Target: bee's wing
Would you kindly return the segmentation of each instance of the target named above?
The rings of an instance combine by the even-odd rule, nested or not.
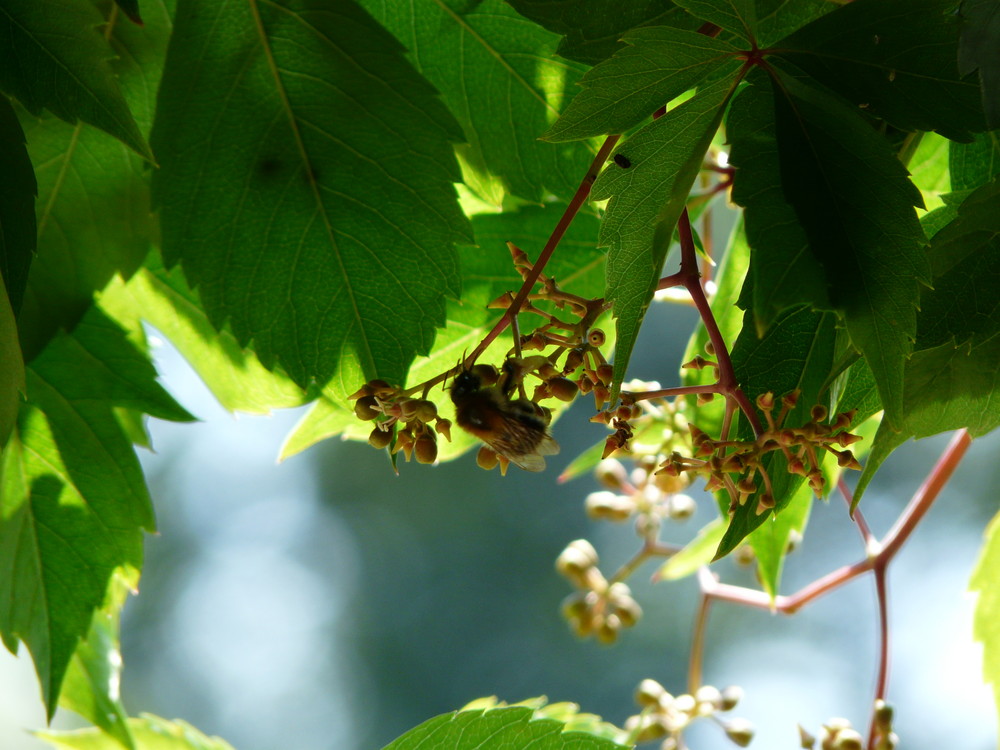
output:
[[[504,454],[506,458],[519,467],[524,470],[534,472],[540,472],[545,470],[546,466],[545,459],[540,455],[536,453],[512,456]]]
[[[552,455],[557,455],[560,451],[560,447],[556,440],[547,433],[534,451],[541,456]]]

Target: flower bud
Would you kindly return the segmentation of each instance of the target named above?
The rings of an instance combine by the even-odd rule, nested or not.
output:
[[[608,386],[612,382],[614,374],[614,369],[612,365],[608,363],[603,363],[596,368],[596,373],[600,382]]]
[[[548,388],[550,393],[561,401],[568,402],[572,402],[579,391],[577,384],[567,378],[561,377],[556,377],[548,380]]]
[[[378,407],[378,402],[375,396],[371,395],[367,395],[360,398],[356,401],[354,409],[357,417],[363,421],[369,421],[374,419],[383,412]]]
[[[433,464],[437,457],[438,450],[436,442],[431,432],[423,432],[417,439],[414,445],[414,454],[418,462],[422,464]]]
[[[497,465],[499,458],[496,452],[484,445],[485,446],[481,446],[477,454],[477,463],[479,467],[488,471],[493,469]]]
[[[668,512],[671,519],[676,520],[685,520],[691,517],[697,511],[697,505],[695,500],[687,494],[676,493],[668,499]]]
[[[638,705],[642,707],[654,706],[658,705],[660,699],[666,692],[665,688],[656,681],[648,678],[641,681],[635,693],[635,700]]]
[[[709,715],[721,709],[722,701],[722,694],[716,687],[709,685],[704,685],[699,687],[695,694],[699,715]]]
[[[389,446],[392,440],[392,435],[393,431],[390,429],[387,430],[377,426],[372,431],[369,436],[368,441],[371,446],[377,449],[383,449]]]
[[[747,747],[751,742],[754,736],[754,729],[752,724],[748,721],[744,719],[734,719],[727,722],[723,725],[727,736],[732,742],[740,747]]]
[[[737,706],[743,696],[743,690],[740,686],[732,685],[722,689],[721,694],[720,711],[727,711],[731,710]]]
[[[592,329],[588,335],[588,343],[592,346],[596,348],[603,346],[606,341],[606,336],[602,329]]]
[[[618,522],[627,520],[635,510],[635,504],[630,496],[618,495],[608,491],[598,491],[588,495],[585,502],[586,513],[591,518],[597,520],[606,520]]]

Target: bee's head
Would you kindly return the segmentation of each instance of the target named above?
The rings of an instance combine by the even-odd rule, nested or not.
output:
[[[462,370],[455,376],[450,391],[453,400],[459,399],[472,393],[479,389],[482,384],[481,377],[471,370]]]

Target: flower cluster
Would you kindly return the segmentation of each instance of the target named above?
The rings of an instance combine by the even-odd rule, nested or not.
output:
[[[865,741],[861,734],[854,728],[849,720],[842,718],[832,718],[821,726],[818,741],[819,750],[865,750]],[[872,742],[867,750],[895,750],[899,743],[899,739],[892,729],[893,717],[893,708],[883,700],[875,701]],[[809,749],[816,748],[817,739],[799,726],[801,747]]]
[[[744,719],[734,718],[723,720],[716,715],[721,712],[727,712],[735,708],[742,696],[742,689],[736,686],[727,687],[722,690],[708,685],[702,686],[693,694],[672,695],[655,680],[645,679],[640,684],[634,696],[642,711],[628,718],[625,727],[634,741],[638,743],[661,740],[660,750],[673,750],[684,747],[682,736],[685,729],[696,720],[709,717],[721,725],[727,737],[739,747],[747,747],[755,735],[752,725]]]
[[[595,474],[600,482],[609,489],[594,492],[587,496],[585,503],[587,515],[594,519],[622,522],[636,516],[636,530],[639,536],[645,538],[655,537],[663,519],[682,521],[692,516],[697,508],[694,498],[682,492],[688,484],[687,476],[672,476],[655,471],[657,462],[655,456],[647,456],[639,459],[630,473],[618,459],[605,457],[597,466]]]
[[[451,421],[439,416],[437,405],[431,400],[410,397],[400,390],[381,380],[371,380],[350,397],[355,403],[354,410],[357,417],[363,421],[374,421],[375,425],[369,436],[369,443],[376,448],[389,448],[393,454],[402,452],[408,462],[413,455],[419,463],[431,464],[437,459],[437,435],[441,434],[450,441]]]
[[[568,597],[563,604],[563,614],[580,637],[595,636],[604,643],[611,643],[617,640],[620,629],[634,626],[641,616],[642,612],[626,584],[620,581],[609,582],[597,567],[599,560],[595,549],[587,540],[579,539],[569,544],[556,560],[556,569],[577,587],[578,591]]]
[[[776,404],[774,394],[766,393],[757,398],[757,405],[766,418],[767,428],[753,441],[716,440],[693,424],[689,425],[693,449],[691,458],[674,451],[659,470],[671,476],[679,476],[685,473],[706,476],[706,491],[728,490],[732,499],[730,513],[746,502],[751,495],[757,495],[757,515],[772,509],[775,503],[771,480],[763,460],[766,454],[778,451],[785,457],[788,473],[804,476],[817,496],[821,495],[825,486],[821,460],[822,450],[835,455],[841,468],[860,469],[860,465],[848,447],[862,438],[847,431],[855,417],[853,411],[840,414],[827,423],[827,409],[819,405],[812,407],[809,422],[799,427],[784,426],[787,415],[797,404],[798,393],[794,392],[781,398],[781,409],[778,415],[774,415]]]

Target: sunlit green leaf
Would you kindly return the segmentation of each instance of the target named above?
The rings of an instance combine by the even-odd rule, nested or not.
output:
[[[534,710],[524,707],[503,707],[485,711],[473,710],[443,715],[430,720],[411,730],[385,747],[384,750],[469,750],[488,747],[507,748],[512,750],[611,750],[622,747],[613,741],[577,732],[564,732],[564,723],[550,719],[533,719]]]
[[[103,20],[91,3],[74,0],[5,0],[0,7],[0,89],[18,99],[28,110],[37,115],[45,108],[70,124],[81,120],[103,130],[123,142],[143,157],[152,160],[152,154],[135,121],[109,62],[114,53],[99,30]]]
[[[499,176],[512,194],[537,202],[549,192],[567,201],[576,190],[593,156],[584,144],[554,145],[537,139],[552,124],[575,89],[575,83],[586,67],[553,56],[559,38],[524,18],[502,0],[418,2],[407,0],[363,0],[362,4],[409,49],[411,63],[432,83],[461,125],[468,146],[459,147],[460,154],[471,169]]]
[[[553,141],[577,140],[597,135],[622,133],[650,116],[653,112],[725,66],[739,50],[727,42],[693,32],[666,27],[651,27],[633,30],[624,35],[623,40],[627,45],[610,59],[598,64],[579,81],[584,90],[577,94],[561,117],[543,136]]]
[[[279,364],[299,386],[330,381],[346,396],[368,377],[401,381],[414,355],[430,351],[435,326],[444,322],[445,296],[455,296],[460,288],[454,243],[468,236],[452,184],[460,178],[451,143],[462,139],[461,131],[427,82],[404,61],[402,47],[355,3],[300,2],[251,5],[236,2],[204,3],[183,0],[178,5],[152,140],[162,167],[153,178],[162,220],[164,258],[170,266],[179,261],[217,328],[228,321],[241,346],[251,341],[264,366]]]
[[[91,306],[94,294],[119,274],[128,277],[141,265],[154,237],[148,194],[148,164],[120,142],[81,123],[72,126],[50,115],[21,117],[38,180],[38,254],[31,267],[24,303],[19,318],[19,331],[27,358],[37,355],[58,330],[72,328]],[[145,27],[139,27],[117,14],[115,21],[103,28],[117,57],[109,63],[144,133],[152,123],[157,88],[170,29],[170,4],[159,0],[145,1]]]
[[[978,593],[973,624],[974,639],[983,645],[983,677],[985,682],[992,685],[998,712],[1000,712],[1000,514],[989,523],[984,536],[984,544],[970,582],[970,590]]]
[[[723,519],[717,518],[701,529],[692,541],[687,544],[681,551],[669,557],[661,566],[654,575],[655,580],[676,580],[691,575],[703,566],[711,562],[715,557],[716,551],[726,531],[726,524]]]
[[[719,126],[725,106],[735,85],[735,80],[723,77],[699,91],[696,96],[674,108],[642,129],[618,147],[616,153],[625,155],[631,164],[627,169],[611,162],[593,185],[592,196],[595,200],[609,199],[598,243],[608,249],[606,298],[614,303],[617,331],[613,399],[622,380],[643,318],[657,286],[675,226],[708,148]],[[740,65],[734,61],[732,73]]]
[[[229,744],[220,738],[207,736],[187,723],[179,720],[170,721],[144,713],[140,718],[128,719],[128,725],[136,750],[234,750]],[[57,748],[65,750],[120,750],[120,746],[114,738],[94,728],[69,731],[53,731],[39,732],[38,736]]]

